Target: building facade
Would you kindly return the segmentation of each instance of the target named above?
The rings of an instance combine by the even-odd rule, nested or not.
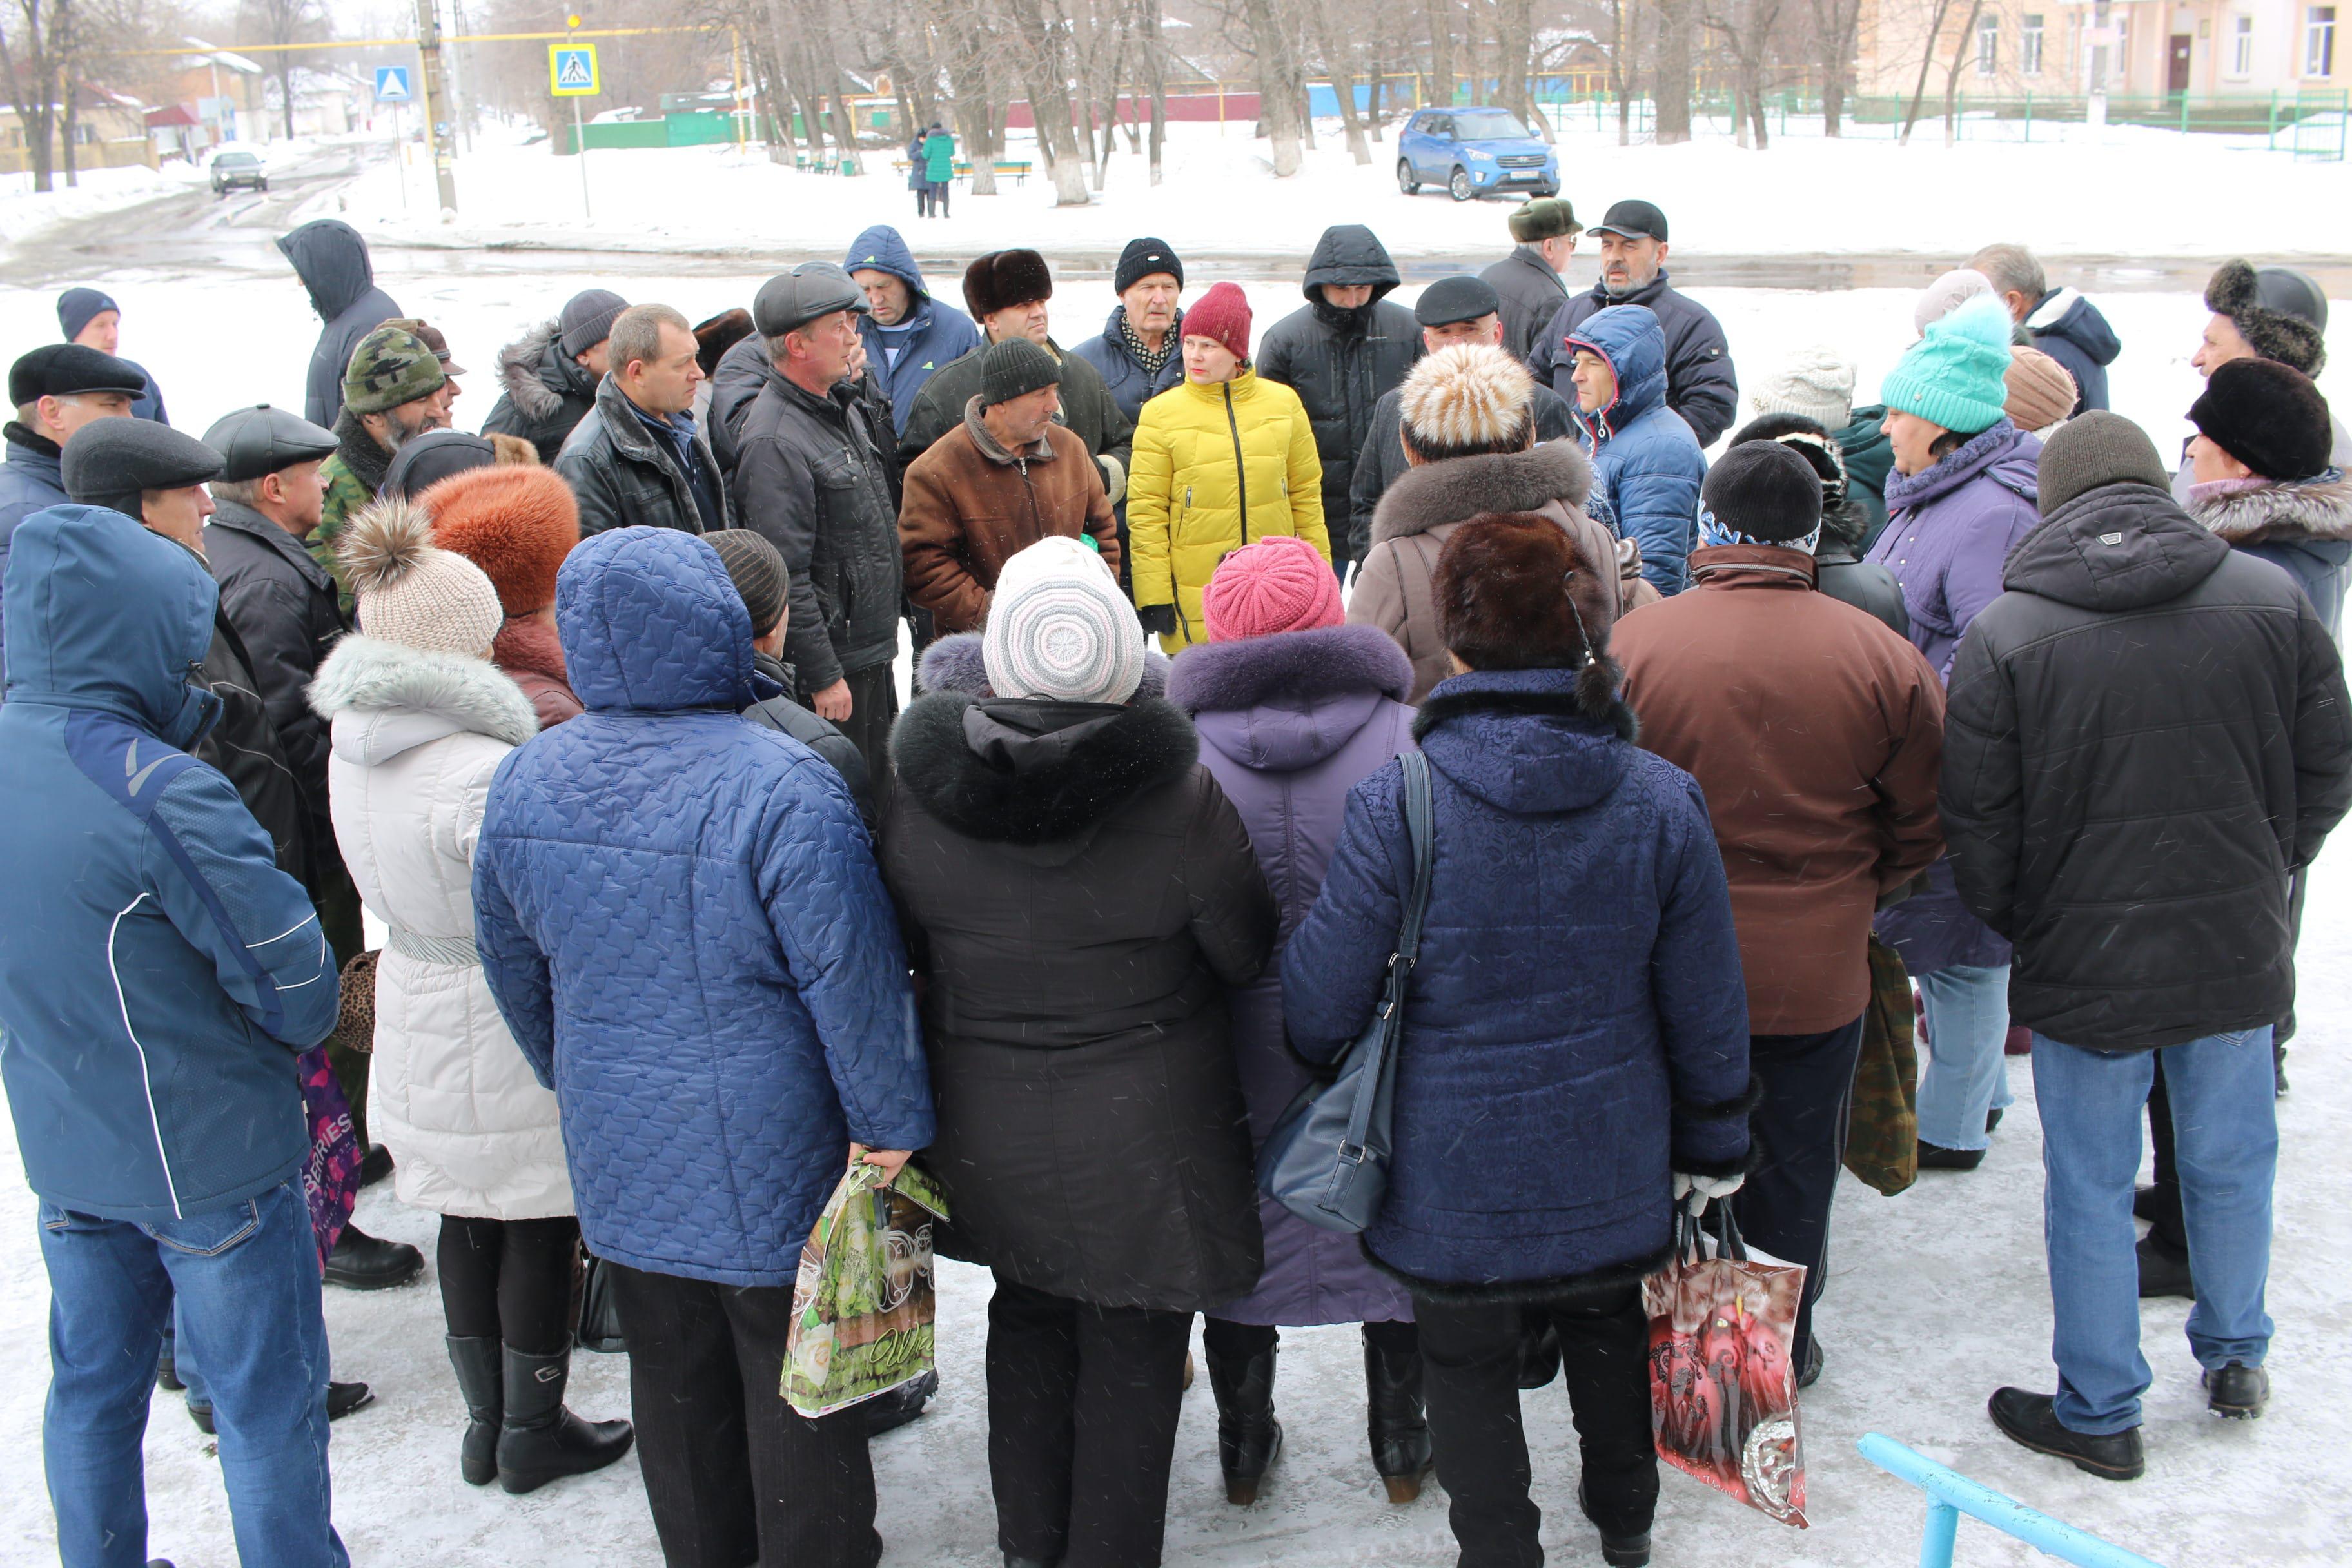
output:
[[[1949,61],[1960,58],[1959,91],[1968,98],[2023,97],[2080,98],[2091,89],[2095,50],[2106,48],[2106,90],[2122,97],[2253,98],[2352,89],[2352,56],[2347,56],[2345,26],[2352,23],[2352,0],[2108,0],[2104,31],[2089,0],[1987,0],[1971,25],[1968,7],[1956,2],[1946,6],[1927,84],[1929,102],[1940,102]],[[1856,91],[1864,96],[1907,96],[1917,84],[1922,52],[1938,8],[1935,0],[1864,0],[1857,43]]]

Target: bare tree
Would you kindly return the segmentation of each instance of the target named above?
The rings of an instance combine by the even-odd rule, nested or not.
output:
[[[1049,22],[1039,0],[1006,0],[1004,8],[1023,43],[1023,70],[1041,154],[1045,158],[1056,186],[1056,205],[1087,205],[1086,162],[1078,140],[1067,83],[1071,79],[1067,30],[1059,21]]]
[[[1937,47],[1952,0],[1937,0],[1923,45],[1918,75],[1899,138],[1900,144],[1907,145],[1922,107],[1929,72],[1935,60]]]
[[[1141,0],[1139,26],[1145,84],[1150,94],[1150,121],[1149,145],[1150,183],[1156,186],[1161,183],[1166,120],[1166,47],[1162,32],[1160,0]]]
[[[1286,26],[1277,16],[1273,0],[1245,0],[1244,8],[1255,53],[1260,98],[1260,120],[1271,145],[1273,171],[1277,179],[1296,175],[1301,165],[1301,112],[1298,78]]]
[[[1423,0],[1430,46],[1430,102],[1440,107],[1450,107],[1454,100],[1454,79],[1456,67],[1454,53],[1454,36],[1460,18],[1459,0]]]
[[[1533,47],[1532,0],[1495,0],[1492,7],[1496,49],[1496,92],[1494,101],[1517,114],[1524,123],[1537,121],[1530,91],[1530,70]]]
[[[1972,0],[1971,7],[1955,41],[1951,60],[1948,68],[1944,97],[1945,145],[1949,148],[1957,140],[1957,86],[1964,58],[1968,56],[1979,17],[1983,8],[1984,0]]]
[[[1350,51],[1341,46],[1346,34],[1333,25],[1332,0],[1304,0],[1307,17],[1315,29],[1327,76],[1336,94],[1349,153],[1359,166],[1373,162],[1363,121],[1354,99],[1355,76]]]
[[[1735,63],[1737,91],[1735,115],[1740,143],[1762,150],[1769,144],[1761,96],[1768,53],[1771,47],[1783,0],[1729,0],[1717,10],[1717,0],[1709,0],[1704,25],[1720,35]]]
[[[284,136],[290,141],[295,136],[294,97],[290,79],[298,51],[281,47],[303,41],[320,31],[317,0],[247,0],[244,7],[249,26],[258,29],[266,42],[280,47],[270,57],[279,89]]]
[[[1653,76],[1656,144],[1663,145],[1684,143],[1691,140],[1693,42],[1695,0],[1656,0],[1653,7],[1657,22],[1657,41]]]
[[[19,35],[12,47],[6,26],[0,26],[0,72],[5,73],[10,101],[16,112],[37,193],[52,191],[54,145],[60,100],[71,88],[66,66],[70,55],[75,21],[72,0],[12,0]]]
[[[1859,27],[1860,0],[1811,0],[1818,67],[1822,77],[1822,106],[1825,136],[1841,137],[1844,104],[1846,70],[1855,50]]]

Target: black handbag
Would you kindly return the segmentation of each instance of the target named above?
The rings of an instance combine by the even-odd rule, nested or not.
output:
[[[586,1253],[575,1335],[576,1343],[583,1349],[602,1353],[622,1353],[628,1348],[612,1288],[610,1265],[592,1253]]]
[[[1417,956],[1429,897],[1433,854],[1431,787],[1427,761],[1416,751],[1402,754],[1404,813],[1414,859],[1413,879],[1404,900],[1398,944],[1390,956],[1381,1002],[1373,1019],[1349,1048],[1331,1082],[1308,1084],[1280,1117],[1260,1152],[1259,1188],[1303,1221],[1327,1230],[1359,1234],[1370,1226],[1384,1200],[1391,1152],[1393,1083],[1406,990]]]

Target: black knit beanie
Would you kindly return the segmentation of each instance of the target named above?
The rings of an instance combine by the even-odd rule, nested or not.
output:
[[[982,404],[984,408],[1004,403],[1061,381],[1061,372],[1053,356],[1026,337],[1010,337],[990,346],[983,354]]]
[[[2188,416],[2200,433],[2260,477],[2281,481],[2313,478],[2328,468],[2333,435],[2327,401],[2308,378],[2285,363],[2265,360],[2233,360],[2215,369]]]
[[[1182,264],[1173,248],[1160,239],[1146,237],[1130,241],[1122,252],[1115,270],[1115,291],[1121,294],[1142,278],[1160,273],[1173,276],[1180,289],[1185,282]]]

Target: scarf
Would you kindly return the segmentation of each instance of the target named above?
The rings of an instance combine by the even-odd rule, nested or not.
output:
[[[1702,507],[1697,517],[1701,544],[1705,547],[1737,545],[1784,548],[1801,551],[1809,554],[1814,553],[1822,534],[1822,527],[1820,522],[1806,535],[1791,540],[1769,540],[1758,538],[1738,531],[1719,521],[1712,510]]]
[[[1122,304],[1117,310],[1118,325],[1121,339],[1130,355],[1148,376],[1156,376],[1181,349],[1182,311],[1177,311],[1167,332],[1161,348],[1155,352],[1148,349],[1129,321],[1126,307]]]
[[[350,472],[373,498],[381,490],[394,453],[385,451],[373,436],[362,424],[360,416],[347,406],[340,413],[331,432],[339,437],[338,454]]]

